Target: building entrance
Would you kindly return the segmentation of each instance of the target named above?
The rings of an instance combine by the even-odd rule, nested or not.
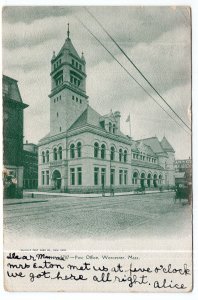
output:
[[[54,183],[54,189],[60,189],[61,187],[61,173],[57,170],[56,170],[53,172],[52,179]]]

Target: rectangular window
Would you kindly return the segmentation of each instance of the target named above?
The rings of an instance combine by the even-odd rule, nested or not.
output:
[[[111,169],[110,176],[110,184],[113,185],[115,184],[115,169]]]
[[[74,98],[76,97],[72,96],[72,100],[76,99]]]
[[[74,65],[74,60],[72,58],[72,65]]]
[[[42,171],[42,185],[45,185],[45,173],[46,172]]]
[[[46,185],[49,185],[49,170],[47,170],[46,173]]]
[[[122,185],[123,183],[123,170],[119,170],[119,184]]]
[[[124,170],[124,184],[127,185],[127,170]]]
[[[82,185],[82,168],[80,167],[78,167],[77,170],[78,181],[78,185]]]
[[[96,167],[94,169],[94,185],[98,185],[99,183],[99,169],[100,168]]]
[[[106,170],[107,169],[103,168],[101,170],[101,185],[104,186],[106,185]]]
[[[70,171],[70,183],[71,185],[75,185],[75,168],[71,168]]]

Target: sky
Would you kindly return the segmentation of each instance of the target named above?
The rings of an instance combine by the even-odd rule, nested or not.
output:
[[[156,100],[161,105],[168,110],[161,100],[126,59],[116,46],[112,42],[83,7],[35,7],[4,7],[3,12],[3,73],[8,76],[17,79],[23,101],[30,106],[24,110],[24,140],[36,143],[49,132],[49,96],[51,87],[50,74],[50,61],[52,57],[53,51],[58,52],[64,43],[67,33],[67,23],[70,22],[70,36],[73,44],[79,54],[83,51],[86,60],[87,80],[87,94],[89,98],[89,104],[101,114],[109,113],[111,109],[115,111],[119,110],[121,114],[121,129],[125,134],[129,134],[129,124],[125,122],[130,112],[131,118],[131,132],[134,139],[138,139],[156,136],[161,140],[165,135],[176,151],[176,158],[181,159],[191,157],[191,136],[182,128],[175,123],[133,80],[87,31],[79,22],[80,19],[106,46],[124,66]],[[89,7],[89,9],[97,18],[111,35],[119,44],[161,95],[182,118],[190,126],[191,88],[191,35],[190,12],[187,7],[120,7]],[[173,115],[169,110],[169,114]]]

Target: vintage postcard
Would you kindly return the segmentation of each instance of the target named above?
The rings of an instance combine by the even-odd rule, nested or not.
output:
[[[3,178],[4,192],[3,209],[4,231],[4,286],[7,291],[51,291],[102,292],[191,292],[193,287],[192,246],[192,179],[191,146],[191,8],[186,6],[141,6],[94,7],[50,6],[9,6],[2,8],[3,60]]]

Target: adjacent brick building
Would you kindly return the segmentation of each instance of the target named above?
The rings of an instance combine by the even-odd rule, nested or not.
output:
[[[22,197],[23,185],[23,110],[29,105],[23,103],[20,92],[18,86],[17,80],[14,79],[7,76],[3,75],[3,153],[4,175],[4,196],[9,198],[10,197]]]

